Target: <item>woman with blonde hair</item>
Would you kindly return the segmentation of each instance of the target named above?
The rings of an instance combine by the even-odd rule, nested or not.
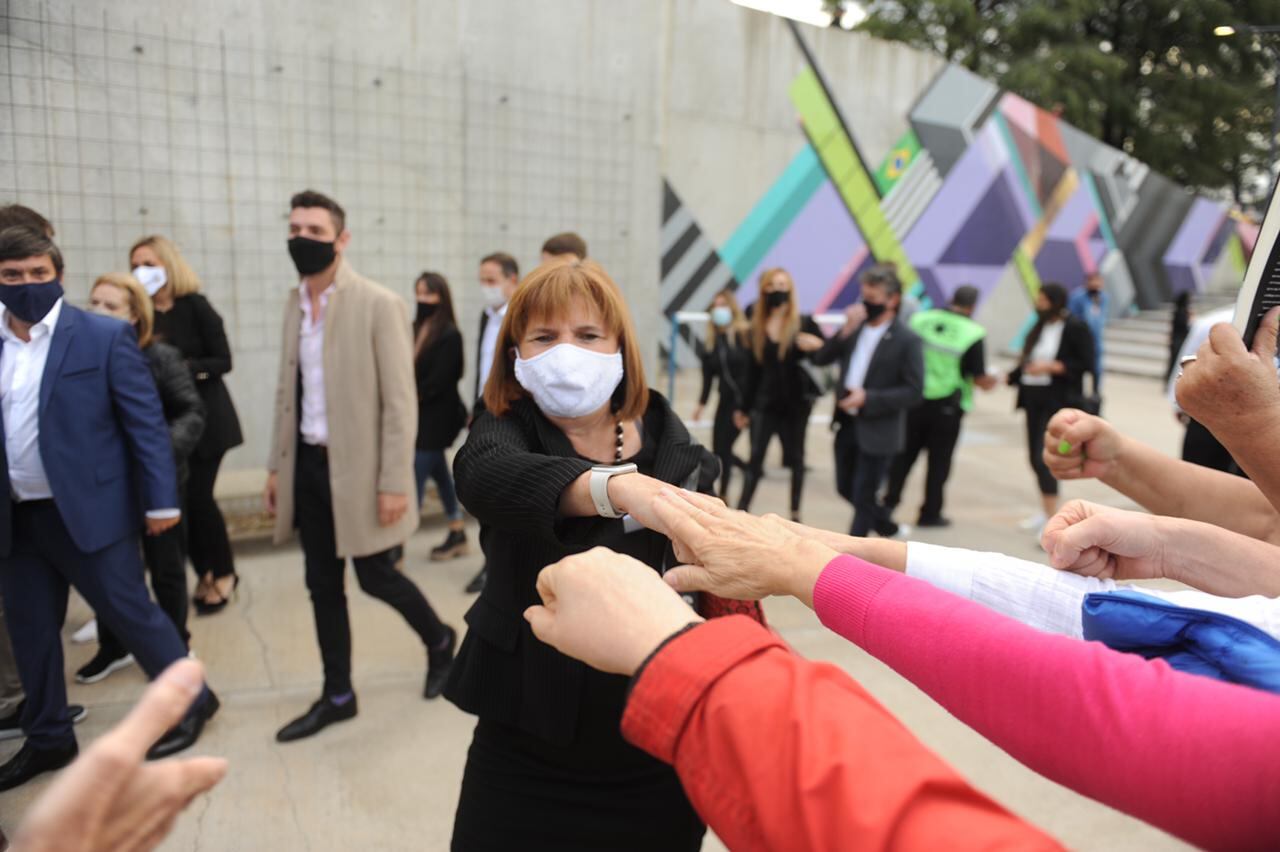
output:
[[[790,512],[791,519],[798,521],[805,474],[805,441],[809,415],[822,391],[801,363],[823,346],[822,332],[811,317],[801,314],[794,281],[784,268],[771,268],[760,276],[759,299],[752,309],[752,356],[743,406],[735,416],[740,426],[751,424],[751,454],[738,507],[745,510],[749,509],[758,483],[763,474],[763,463],[770,442],[776,434],[781,443],[784,463],[791,471]]]
[[[712,450],[721,463],[719,497],[726,498],[733,466],[745,466],[733,453],[733,446],[742,430],[733,415],[745,408],[744,396],[751,364],[751,324],[741,309],[732,288],[725,288],[715,295],[709,308],[710,321],[707,327],[706,340],[700,353],[703,381],[699,402],[692,414],[693,421],[700,421],[711,393],[713,382],[719,381],[719,397],[713,422]]]
[[[629,680],[597,672],[536,640],[522,615],[540,601],[536,585],[543,566],[599,546],[628,554],[660,573],[676,563],[668,539],[655,531],[651,507],[659,490],[675,486],[710,492],[718,469],[713,455],[693,441],[666,399],[648,388],[634,324],[620,290],[600,266],[592,262],[572,261],[539,267],[519,284],[503,320],[484,397],[487,411],[478,417],[454,462],[461,503],[481,522],[480,540],[489,570],[487,584],[467,616],[469,627],[444,694],[460,708],[479,717],[468,756],[451,848],[473,850],[691,850],[699,848],[705,830],[672,769],[623,741],[619,728]],[[706,597],[697,601],[705,615],[726,609],[723,599]],[[755,604],[739,607],[760,619]]]
[[[190,558],[199,581],[193,602],[199,615],[215,613],[226,606],[238,582],[224,519],[212,493],[221,461],[227,451],[243,443],[239,419],[222,377],[233,369],[231,355],[221,317],[200,292],[200,281],[172,241],[154,234],[138,240],[129,251],[130,266],[154,302],[156,336],[181,351],[205,406],[206,425],[203,437],[190,458],[190,474],[185,494]]]
[[[90,309],[96,313],[118,318],[133,326],[157,387],[170,433],[179,480],[177,492],[182,493],[188,458],[196,446],[204,428],[204,408],[191,376],[178,350],[157,340],[153,334],[152,302],[144,286],[128,273],[111,273],[97,278],[90,293]],[[158,536],[143,536],[143,551],[157,604],[173,622],[184,643],[188,642],[184,523],[180,522]],[[133,663],[133,658],[104,624],[98,623],[99,649],[95,657],[77,671],[76,680],[82,683],[94,683]]]

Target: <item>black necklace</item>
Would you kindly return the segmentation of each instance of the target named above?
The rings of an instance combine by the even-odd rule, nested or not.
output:
[[[621,464],[623,457],[624,431],[623,423],[619,420],[616,424],[616,439],[615,464]]]

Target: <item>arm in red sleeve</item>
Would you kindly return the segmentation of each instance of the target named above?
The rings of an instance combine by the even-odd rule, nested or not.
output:
[[[1274,848],[1280,837],[1280,696],[1173,670],[1165,662],[1113,651],[1100,644],[1044,633],[920,581],[844,555],[829,563],[814,588],[814,608],[824,624],[886,663],[960,719],[1039,774],[1205,848]]]
[[[675,637],[648,662],[634,682],[621,727],[628,741],[674,766],[695,808],[731,850],[828,850],[973,848],[1060,849],[1055,841],[1011,814],[973,788],[920,742],[840,668],[799,659],[765,628],[741,615],[709,621]]]

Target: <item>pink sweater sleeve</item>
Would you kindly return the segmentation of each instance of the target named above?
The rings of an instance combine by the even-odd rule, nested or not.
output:
[[[1280,842],[1280,695],[1177,672],[1164,663],[1110,650],[1104,645],[1041,632],[918,580],[846,555],[828,564],[814,588],[814,608],[824,624],[890,666],[960,719],[1033,770],[1074,790],[1141,819],[1198,846],[1214,849],[1275,848]]]

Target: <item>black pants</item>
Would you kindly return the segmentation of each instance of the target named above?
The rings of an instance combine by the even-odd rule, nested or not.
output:
[[[1244,476],[1244,473],[1227,450],[1208,429],[1197,421],[1191,420],[1186,427],[1181,458],[1185,461],[1209,468],[1237,475]]]
[[[67,709],[66,680],[60,631],[65,620],[69,586],[74,586],[95,611],[99,624],[115,632],[146,673],[153,678],[188,653],[172,623],[148,596],[136,537],[127,537],[90,554],[77,549],[52,499],[18,504],[13,507],[13,541],[10,555],[0,558],[0,588],[19,673],[27,698],[21,724],[31,746],[45,749],[60,748],[76,741]]]
[[[759,481],[763,474],[763,465],[770,441],[776,435],[782,444],[783,462],[791,471],[790,511],[794,514],[799,512],[805,476],[805,446],[807,429],[811,406],[801,405],[794,409],[769,408],[752,412],[750,428],[751,453],[738,508],[744,511],[748,510]]]
[[[1024,404],[1029,460],[1037,481],[1040,493],[1044,496],[1056,496],[1059,492],[1058,482],[1049,470],[1043,459],[1044,443],[1044,436],[1049,422],[1061,407],[1055,400],[1026,393],[1024,388]]]
[[[190,635],[187,628],[188,602],[185,569],[184,524],[180,523],[158,536],[143,535],[142,546],[145,564],[151,578],[151,587],[157,604],[174,625],[184,644],[188,646]],[[108,654],[113,658],[124,656],[126,650],[110,628],[100,622],[98,631],[100,651]]]
[[[836,483],[838,493],[854,506],[855,513],[850,530],[850,535],[863,536],[873,530],[886,534],[891,526],[888,509],[879,503],[877,494],[894,456],[867,453],[861,449],[858,441],[856,423],[853,418],[844,418],[836,434],[835,445]]]
[[[194,455],[189,459],[189,477],[186,490],[187,529],[187,545],[193,568],[198,578],[208,573],[217,578],[235,574],[234,561],[224,519],[213,495],[215,483],[223,454],[207,458]]]
[[[959,438],[964,411],[955,397],[936,400],[928,400],[908,413],[906,445],[903,452],[894,458],[890,468],[884,504],[889,513],[899,505],[905,482],[922,449],[928,453],[925,496],[919,515],[920,520],[933,520],[942,516],[944,501],[944,488],[950,474],[953,455]]]
[[[739,463],[733,453],[733,447],[741,431],[734,423],[734,406],[721,396],[715,412],[712,437],[712,450],[721,463],[719,494],[722,499],[726,499],[733,468]]]
[[[296,518],[304,554],[307,586],[311,596],[317,633],[325,674],[324,693],[331,696],[346,694],[351,691],[351,641],[349,617],[345,593],[345,559],[337,555],[327,452],[299,441],[294,493]],[[353,559],[356,576],[362,590],[397,610],[428,648],[439,647],[447,638],[446,629],[417,586],[396,568],[396,560],[402,548],[395,548]]]

